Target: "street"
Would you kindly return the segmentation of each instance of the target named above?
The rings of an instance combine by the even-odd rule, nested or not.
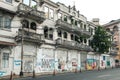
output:
[[[40,77],[32,78],[31,77],[24,79],[26,78],[20,79],[13,79],[16,80],[120,80],[120,72],[119,68],[115,68],[113,69],[109,69],[98,71],[97,70],[93,71],[86,71],[79,73],[80,72],[76,73],[70,73],[58,74],[54,76],[52,75],[38,76]]]

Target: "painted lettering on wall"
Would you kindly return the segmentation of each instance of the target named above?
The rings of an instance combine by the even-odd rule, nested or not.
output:
[[[4,71],[0,71],[0,77],[5,75],[7,73]]]
[[[20,66],[21,64],[21,60],[14,60],[14,65],[16,66]]]

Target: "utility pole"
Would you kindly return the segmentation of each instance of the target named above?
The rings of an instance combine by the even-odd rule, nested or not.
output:
[[[22,26],[21,37],[21,70],[19,75],[22,76],[23,76],[23,28],[25,24],[26,23],[22,22]]]

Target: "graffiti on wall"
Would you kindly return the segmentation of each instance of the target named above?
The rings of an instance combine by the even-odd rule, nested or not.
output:
[[[0,77],[5,75],[7,73],[4,71],[0,71]]]
[[[41,68],[46,68],[53,69],[54,67],[54,59],[42,59],[41,61],[42,65],[41,63]]]
[[[55,63],[54,59],[41,59],[38,63],[37,61],[37,66],[40,72],[41,71],[52,71],[54,67],[54,61]]]
[[[16,66],[20,66],[21,64],[21,60],[14,60],[14,65]]]
[[[32,60],[28,60],[27,62],[27,59],[24,63],[24,71],[27,72],[32,72],[33,70],[33,61]]]

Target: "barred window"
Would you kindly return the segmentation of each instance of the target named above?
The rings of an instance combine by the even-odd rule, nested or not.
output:
[[[8,68],[9,66],[9,53],[3,53],[2,60],[2,67],[4,68]]]

